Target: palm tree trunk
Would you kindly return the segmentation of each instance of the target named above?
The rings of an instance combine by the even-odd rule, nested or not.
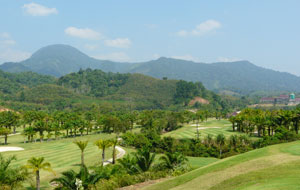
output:
[[[8,135],[6,133],[5,136],[5,144],[7,144]]]
[[[222,155],[222,146],[220,144],[220,159]]]
[[[113,156],[112,154],[113,157],[112,164],[115,164],[116,154],[116,146],[113,146]]]
[[[102,150],[102,166],[103,166],[105,159],[105,146]]]
[[[81,164],[83,168],[84,165],[84,152],[82,150],[81,155]]]
[[[37,170],[36,173],[36,189],[39,190],[40,190],[40,179],[39,170]]]

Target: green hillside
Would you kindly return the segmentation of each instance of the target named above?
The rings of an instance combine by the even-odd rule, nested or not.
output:
[[[194,104],[197,108],[201,107],[205,109],[212,110],[218,109],[227,111],[234,108],[245,106],[247,101],[237,98],[226,96],[220,96],[213,92],[208,90],[199,82],[196,83],[179,80],[158,79],[140,74],[126,74],[106,72],[99,70],[85,69],[80,71],[63,76],[58,79],[50,76],[37,74],[32,72],[16,73],[7,73],[0,70],[0,105],[7,106],[13,109],[44,109],[48,110],[57,109],[61,110],[69,108],[88,109],[96,104],[105,107],[109,110],[132,109],[140,110],[147,109],[177,109],[186,108],[191,100],[195,97],[199,97],[210,103],[208,105]]]
[[[300,183],[298,175],[300,168],[300,141],[270,146],[265,148],[259,149],[239,155],[220,160],[202,168],[192,171],[181,176],[170,179],[144,188],[147,190],[158,190],[162,189],[166,190],[170,189],[175,190],[180,190],[199,189],[203,190],[207,189],[216,190],[220,189],[225,190],[237,189],[238,190],[270,190],[268,189],[277,190],[287,189],[292,190],[299,189]]]

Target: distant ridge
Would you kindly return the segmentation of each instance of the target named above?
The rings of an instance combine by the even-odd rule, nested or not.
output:
[[[3,71],[12,72],[32,71],[41,74],[50,75],[58,77],[87,68],[100,69],[106,72],[135,73],[139,73],[158,78],[166,77],[170,79],[180,79],[190,81],[200,81],[209,89],[219,91],[226,90],[241,94],[247,94],[259,91],[269,92],[274,91],[287,91],[300,92],[300,77],[291,74],[272,70],[259,67],[247,61],[223,62],[209,64],[183,60],[162,57],[156,60],[138,63],[123,63],[104,60],[98,60],[90,57],[71,46],[58,44],[44,47],[37,51],[28,59],[18,63],[4,63],[0,67]]]

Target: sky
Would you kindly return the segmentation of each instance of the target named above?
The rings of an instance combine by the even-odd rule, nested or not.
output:
[[[247,60],[259,66],[285,72],[289,72],[300,76],[300,0],[228,0],[224,1],[216,0],[153,0],[149,1],[141,0],[37,0],[30,1],[25,0],[0,0],[0,63],[11,61],[17,61],[24,60],[41,47],[54,44],[67,44],[77,48],[88,55],[100,59],[128,62],[138,62],[156,59],[162,56],[208,63]]]

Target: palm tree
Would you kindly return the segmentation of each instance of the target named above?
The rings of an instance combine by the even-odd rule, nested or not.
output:
[[[0,187],[4,189],[14,189],[18,187],[21,188],[22,186],[23,188],[22,183],[28,179],[29,175],[26,169],[27,168],[16,166],[11,166],[11,163],[16,160],[16,156],[12,156],[6,159],[0,154]]]
[[[166,154],[161,157],[160,158],[161,162],[162,160],[162,166],[167,169],[174,170],[175,168],[184,164],[187,163],[188,160],[187,159],[182,153],[176,152],[175,153],[167,152]]]
[[[27,163],[26,167],[33,170],[32,171],[36,176],[36,189],[39,190],[40,190],[40,171],[43,170],[48,171],[54,173],[54,172],[51,167],[51,164],[48,162],[44,162],[44,157],[31,157],[27,162]]]
[[[148,171],[151,167],[154,161],[156,154],[151,154],[149,148],[141,148],[143,149],[138,149],[136,153],[134,155],[137,161],[137,165],[140,171],[143,172]]]
[[[23,135],[26,136],[27,136],[28,140],[28,142],[33,142],[33,137],[36,133],[36,132],[32,126],[28,126],[30,127],[26,127],[23,132]]]
[[[80,169],[79,173],[77,173],[73,170],[68,170],[70,171],[63,172],[61,177],[51,180],[51,182],[54,182],[58,184],[58,187],[54,188],[58,190],[64,189],[62,190],[72,190],[81,189],[88,190],[90,185],[94,185],[101,179],[105,177],[105,176],[96,172],[89,172],[86,166],[82,166]]]
[[[112,145],[110,140],[103,140],[101,139],[97,141],[96,140],[95,145],[100,149],[102,149],[102,165],[104,164],[105,158],[105,152],[106,148],[108,148]]]
[[[84,151],[88,144],[88,141],[77,141],[77,140],[72,143],[76,144],[81,151],[81,165],[84,166]]]
[[[138,173],[139,171],[137,167],[137,160],[135,159],[136,158],[129,155],[127,155],[121,159],[118,160],[118,163],[125,169],[127,173],[131,175],[134,174]]]
[[[7,142],[8,136],[11,132],[9,128],[0,127],[0,136],[4,136],[4,143],[6,146]]]
[[[236,135],[231,135],[229,138],[229,143],[231,147],[235,149],[237,147],[238,141],[238,136]]]
[[[113,139],[109,140],[111,141],[112,148],[113,146],[112,157],[112,164],[115,164],[116,156],[116,147],[119,143],[118,139],[116,138],[117,139]]]
[[[224,135],[222,134],[218,134],[216,138],[216,141],[219,146],[220,152],[220,159],[222,155],[222,147],[225,143],[225,139],[226,140]]]

